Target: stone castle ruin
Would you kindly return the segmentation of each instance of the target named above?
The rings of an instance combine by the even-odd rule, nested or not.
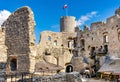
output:
[[[112,70],[107,69],[103,70],[103,67],[105,63],[106,65],[106,61],[115,61],[115,60],[119,61],[120,55],[120,8],[115,11],[115,15],[107,19],[106,23],[102,22],[96,22],[91,24],[90,28],[86,27],[85,25],[83,30],[80,30],[76,23],[75,17],[71,16],[64,16],[60,18],[60,32],[43,31],[40,35],[40,42],[37,44],[35,44],[34,28],[35,26],[34,16],[32,11],[29,7],[25,6],[17,10],[12,14],[9,17],[3,24],[0,29],[0,53],[1,51],[0,60],[0,70],[4,69],[4,71],[7,75],[11,74],[20,73],[31,73],[48,75],[52,75],[58,72],[69,72],[76,71],[81,73],[84,69],[84,71],[89,69],[90,70],[90,74],[93,75],[98,72],[102,72],[111,71],[115,74],[117,69],[120,74],[120,64],[114,65]]]

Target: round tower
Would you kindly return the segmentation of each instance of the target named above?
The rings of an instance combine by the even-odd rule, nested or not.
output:
[[[76,22],[75,17],[71,16],[62,16],[60,19],[60,32],[75,32]]]

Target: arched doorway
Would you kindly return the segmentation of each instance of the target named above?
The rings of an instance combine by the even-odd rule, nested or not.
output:
[[[67,65],[66,67],[66,71],[67,73],[72,72],[73,72],[73,66],[71,65]]]

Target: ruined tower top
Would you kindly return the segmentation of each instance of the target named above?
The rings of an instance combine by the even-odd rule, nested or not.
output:
[[[115,11],[115,15],[116,14],[120,15],[120,7]]]
[[[10,52],[12,53],[10,54],[19,53],[28,53],[29,49],[29,47],[27,47],[35,44],[34,28],[35,26],[34,16],[32,11],[31,8],[27,7],[29,6],[26,6],[22,7],[18,9],[13,13],[10,15],[8,19],[4,22],[2,26],[6,27],[5,28],[6,40],[6,44],[8,48],[8,50],[11,50]],[[13,45],[11,44],[14,43]]]
[[[60,31],[63,32],[75,32],[76,22],[75,17],[73,16],[62,16],[60,19]]]

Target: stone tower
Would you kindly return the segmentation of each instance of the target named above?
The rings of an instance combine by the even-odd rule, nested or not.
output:
[[[115,11],[115,15],[116,14],[120,15],[120,7]]]
[[[23,7],[17,10],[12,14],[9,17],[4,23],[2,26],[5,27],[5,43],[8,49],[7,50],[7,74],[14,73],[18,72],[16,73],[26,72],[28,73],[31,67],[30,66],[31,61],[30,60],[31,49],[35,44],[34,27],[35,25],[33,13],[31,9],[29,7],[25,6],[26,7]]]
[[[75,32],[76,22],[75,17],[71,16],[62,16],[60,20],[60,32]]]

